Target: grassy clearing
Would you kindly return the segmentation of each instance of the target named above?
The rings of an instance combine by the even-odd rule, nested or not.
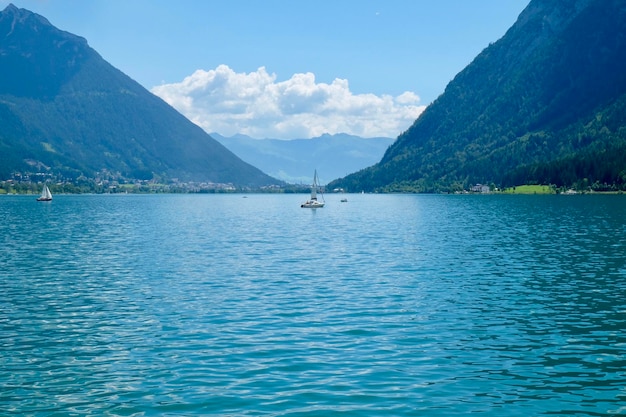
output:
[[[556,194],[555,190],[551,187],[547,185],[521,185],[514,187],[508,188],[502,191],[502,193],[507,194]]]

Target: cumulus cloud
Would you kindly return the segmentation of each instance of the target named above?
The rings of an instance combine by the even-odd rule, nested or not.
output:
[[[317,82],[313,73],[299,73],[284,81],[277,81],[276,74],[269,74],[264,67],[250,73],[237,73],[226,65],[221,65],[212,71],[198,70],[180,82],[156,86],[150,90],[206,131],[228,136],[240,133],[257,138],[275,138],[286,139],[315,137],[327,133],[345,133],[366,137],[384,136],[395,137],[408,128],[425,108],[417,94],[408,91],[398,96],[366,94],[354,94],[350,91],[347,79],[336,79],[330,84]]]

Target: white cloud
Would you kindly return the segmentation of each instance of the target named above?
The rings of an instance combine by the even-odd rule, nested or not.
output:
[[[275,74],[269,74],[264,67],[250,73],[237,73],[224,64],[213,70],[198,70],[179,83],[165,84],[155,87],[150,90],[208,132],[216,132],[228,136],[240,133],[259,138],[275,138],[286,139],[314,137],[326,133],[346,133],[366,137],[382,136],[396,137],[410,126],[425,108],[416,94],[408,91],[396,97],[390,95],[354,94],[350,91],[347,79],[336,79],[330,84],[316,82],[314,73],[296,73],[289,80],[277,82]]]

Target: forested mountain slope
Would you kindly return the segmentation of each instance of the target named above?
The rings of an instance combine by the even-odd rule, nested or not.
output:
[[[429,106],[408,130],[398,137],[379,163],[330,184],[354,191],[406,191],[429,192],[457,190],[478,183],[508,186],[530,183],[543,183],[566,187],[587,184],[606,189],[624,189],[626,185],[626,2],[622,0],[533,0],[501,39],[490,45],[450,82],[441,96]]]
[[[84,176],[108,176],[132,179],[147,179],[215,182],[254,187],[281,183],[241,160],[170,106],[108,63],[80,37],[57,29],[43,17],[24,9],[9,5],[0,14],[0,180],[19,173],[69,180]]]

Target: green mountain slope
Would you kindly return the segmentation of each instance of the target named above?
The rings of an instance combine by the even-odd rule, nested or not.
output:
[[[626,3],[622,0],[533,0],[503,38],[488,47],[451,81],[442,95],[432,103],[407,131],[400,135],[378,164],[329,184],[357,191],[409,191],[430,192],[462,189],[476,183],[483,183],[508,186],[526,183],[550,183],[559,186],[572,186],[583,182],[623,189],[626,185],[626,46]]]
[[[42,173],[72,180],[82,175],[90,177],[106,174],[133,179],[151,179],[225,183],[253,187],[281,183],[242,161],[198,127],[160,99],[102,59],[99,54],[89,47],[85,39],[57,29],[41,16],[10,5],[0,13],[0,137],[0,180],[18,172]]]

